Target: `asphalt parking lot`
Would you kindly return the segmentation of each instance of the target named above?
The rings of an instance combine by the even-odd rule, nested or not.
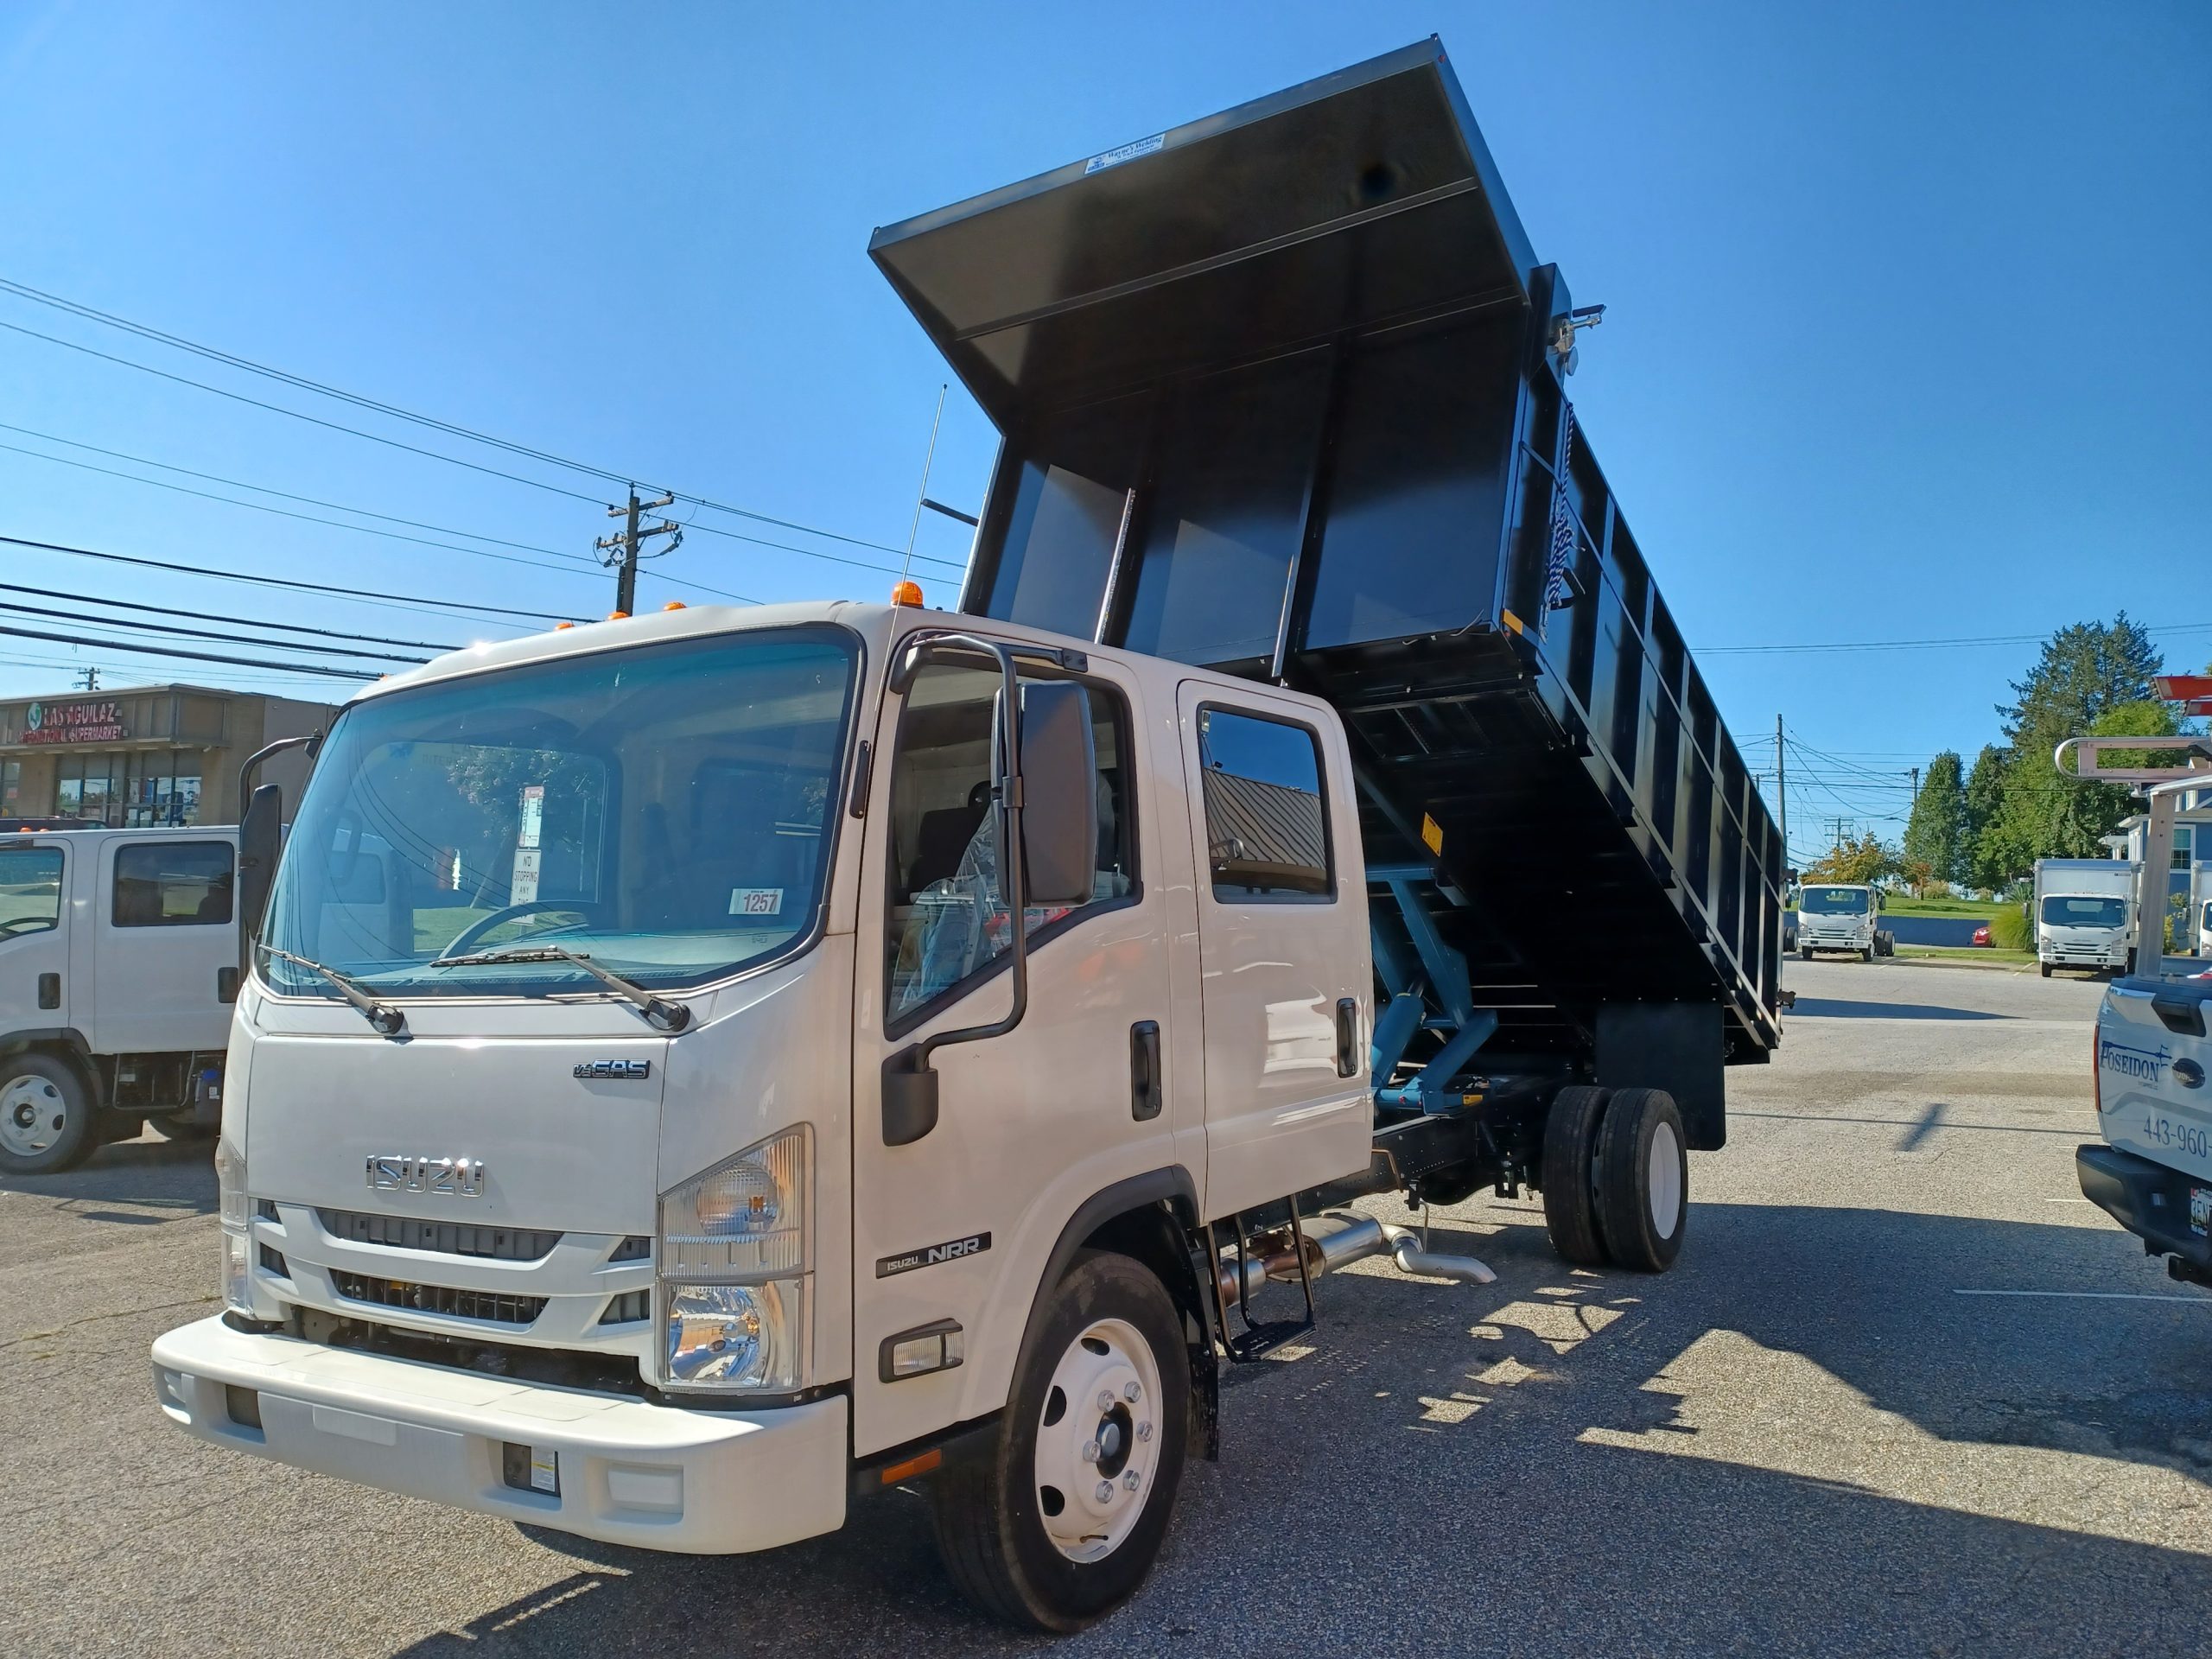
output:
[[[1065,1648],[1074,1653],[2183,1654],[2212,1643],[2212,1294],[2175,1284],[2076,1193],[2071,1149],[2094,1134],[2087,1066],[2096,983],[1984,969],[1791,961],[1799,1003],[1775,1065],[1732,1072],[1732,1146],[1693,1158],[1691,1228],[1682,1262],[1664,1278],[1567,1270],[1549,1253],[1535,1204],[1477,1200],[1437,1217],[1440,1236],[1498,1269],[1494,1287],[1413,1283],[1370,1262],[1321,1287],[1323,1326],[1313,1345],[1235,1375],[1224,1402],[1225,1461],[1192,1470],[1162,1566],[1133,1607]],[[15,1655],[909,1654],[1039,1648],[976,1621],[940,1580],[919,1501],[898,1494],[860,1512],[844,1533],[760,1558],[690,1560],[607,1548],[385,1496],[226,1453],[176,1433],[153,1403],[145,1351],[158,1332],[212,1312],[216,1285],[215,1185],[203,1153],[148,1140],[110,1149],[69,1176],[8,1183],[0,1196],[0,1527],[11,1547],[3,1646]]]

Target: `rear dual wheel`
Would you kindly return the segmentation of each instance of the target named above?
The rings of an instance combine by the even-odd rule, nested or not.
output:
[[[1163,1542],[1184,1461],[1190,1408],[1189,1362],[1179,1313],[1160,1280],[1135,1260],[1115,1253],[1084,1254],[1039,1308],[992,1452],[947,1471],[933,1484],[934,1519],[939,1549],[954,1585],[980,1609],[1017,1628],[1065,1633],[1084,1629],[1125,1601],[1142,1582]]]
[[[1679,1110],[1667,1092],[1645,1089],[1605,1090],[1579,1085],[1559,1091],[1548,1118],[1545,1140],[1543,1198],[1548,1230],[1556,1251],[1571,1263],[1594,1267],[1608,1261],[1640,1271],[1663,1271],[1680,1253],[1687,1217],[1687,1147]]]

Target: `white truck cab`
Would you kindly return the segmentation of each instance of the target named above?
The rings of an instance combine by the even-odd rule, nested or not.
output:
[[[1865,962],[1891,952],[1890,935],[1878,925],[1883,901],[1880,890],[1868,884],[1807,884],[1799,890],[1796,944],[1801,959],[1810,962],[1817,951],[1855,952]]]
[[[2127,971],[2133,954],[2137,877],[2136,866],[2126,860],[2044,859],[2034,865],[2032,906],[2039,971],[2046,978],[2061,967],[2119,973]]]
[[[172,1138],[213,1136],[217,1118],[238,975],[233,893],[237,839],[230,827],[50,830],[0,837],[0,1173],[41,1174],[70,1167],[105,1141],[133,1135],[147,1120]]]

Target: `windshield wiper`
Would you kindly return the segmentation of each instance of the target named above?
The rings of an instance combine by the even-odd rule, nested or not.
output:
[[[320,975],[334,985],[347,1002],[359,1010],[375,1029],[387,1037],[397,1036],[405,1029],[404,1013],[368,995],[350,976],[321,963],[264,944],[259,948],[269,957],[283,960]]]
[[[601,965],[586,954],[549,944],[514,946],[435,960],[428,965],[435,968],[488,964],[561,961],[580,967],[639,1008],[649,1024],[672,1034],[688,1027],[691,1014],[687,1005],[664,998]]]

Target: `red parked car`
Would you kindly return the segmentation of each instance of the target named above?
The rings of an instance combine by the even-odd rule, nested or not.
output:
[[[1974,932],[1971,943],[1974,947],[1991,947],[1993,943],[1989,925],[1985,925],[1977,926]]]

